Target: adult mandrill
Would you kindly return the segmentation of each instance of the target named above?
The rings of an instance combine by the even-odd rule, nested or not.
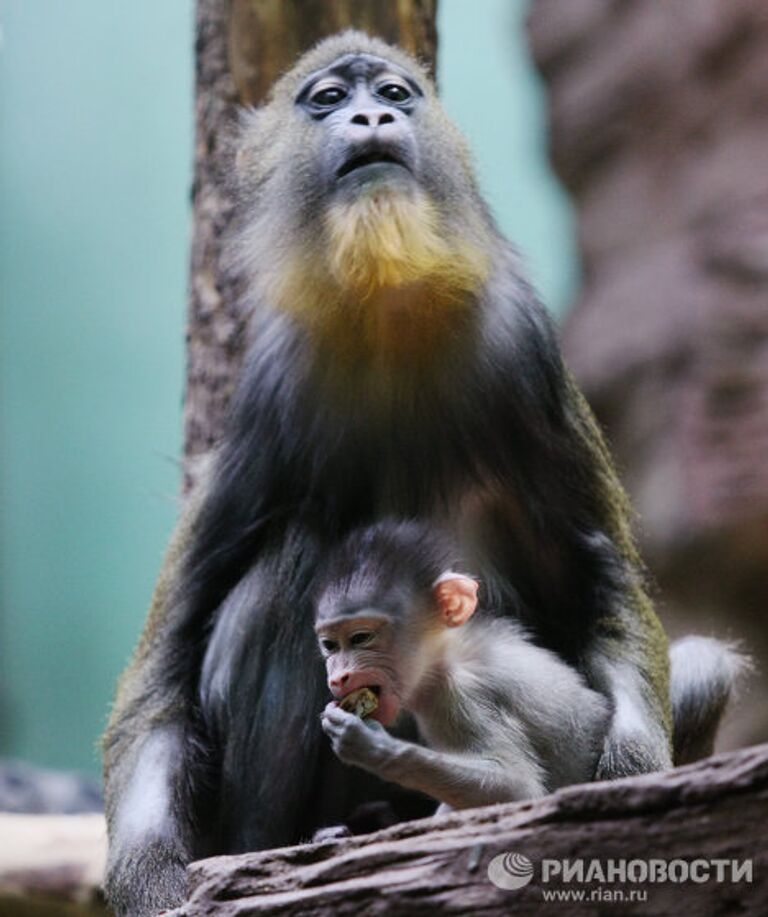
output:
[[[590,686],[608,699],[613,714],[598,767],[598,778],[648,771],[671,765],[666,640],[643,588],[627,507],[598,428],[561,362],[551,323],[522,275],[515,252],[500,235],[478,194],[465,144],[440,107],[427,75],[409,55],[352,31],[321,43],[277,83],[267,106],[245,117],[236,159],[241,191],[242,225],[232,249],[248,271],[254,311],[247,360],[211,476],[178,528],[135,659],[122,679],[104,743],[109,838],[107,894],[117,914],[146,915],[183,899],[185,863],[197,856],[287,844],[310,836],[316,827],[340,822],[361,801],[386,798],[395,790],[339,763],[321,734],[319,715],[325,704],[324,674],[312,627],[312,590],[319,559],[353,528],[389,516],[437,524],[449,531],[484,587],[483,606],[520,620],[538,643],[579,669]],[[707,675],[700,698],[713,708],[722,698]]]

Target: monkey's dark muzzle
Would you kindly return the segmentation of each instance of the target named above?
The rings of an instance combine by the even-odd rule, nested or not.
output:
[[[371,179],[404,176],[413,177],[415,158],[405,137],[378,137],[364,143],[350,143],[344,148],[334,170],[337,181],[342,182],[346,179],[365,182]]]
[[[354,155],[343,163],[337,171],[337,178],[340,179],[358,170],[365,169],[370,166],[382,165],[399,167],[410,171],[408,165],[400,158],[392,153],[384,151],[371,151]]]

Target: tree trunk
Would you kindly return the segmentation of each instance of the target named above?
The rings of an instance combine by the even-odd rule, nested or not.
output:
[[[197,0],[196,123],[194,209],[188,336],[188,362],[185,407],[185,491],[194,484],[196,460],[202,459],[218,439],[243,355],[243,332],[246,319],[241,303],[242,281],[232,268],[222,263],[221,236],[232,213],[232,201],[222,181],[226,135],[239,105],[259,105],[276,77],[289,68],[298,55],[324,37],[346,28],[358,28],[402,46],[433,66],[436,52],[436,0],[338,0],[332,3],[321,0]]]

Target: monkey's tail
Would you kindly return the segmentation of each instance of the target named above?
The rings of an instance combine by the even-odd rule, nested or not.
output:
[[[728,702],[742,676],[752,669],[751,660],[734,644],[703,636],[688,636],[674,642],[670,648],[670,688],[673,728],[673,759],[676,766],[689,763],[712,754],[718,726]]]

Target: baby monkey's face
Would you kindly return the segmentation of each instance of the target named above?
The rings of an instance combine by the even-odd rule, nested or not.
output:
[[[315,632],[326,664],[329,688],[337,702],[366,687],[376,696],[378,707],[367,715],[388,727],[393,723],[402,709],[410,709],[432,660],[431,641],[444,630],[462,625],[474,612],[477,602],[477,582],[471,578],[448,571],[440,576],[423,595],[410,590],[388,590],[389,600],[380,602],[358,599],[351,604],[349,595],[340,590],[331,601],[320,601]]]
[[[397,628],[394,616],[372,609],[367,609],[353,614],[345,614],[323,620],[317,624],[316,629],[320,648],[326,663],[329,689],[337,702],[362,688],[368,688],[376,697],[379,706],[368,716],[386,726],[393,724],[400,711],[404,690],[403,657],[398,653]]]

